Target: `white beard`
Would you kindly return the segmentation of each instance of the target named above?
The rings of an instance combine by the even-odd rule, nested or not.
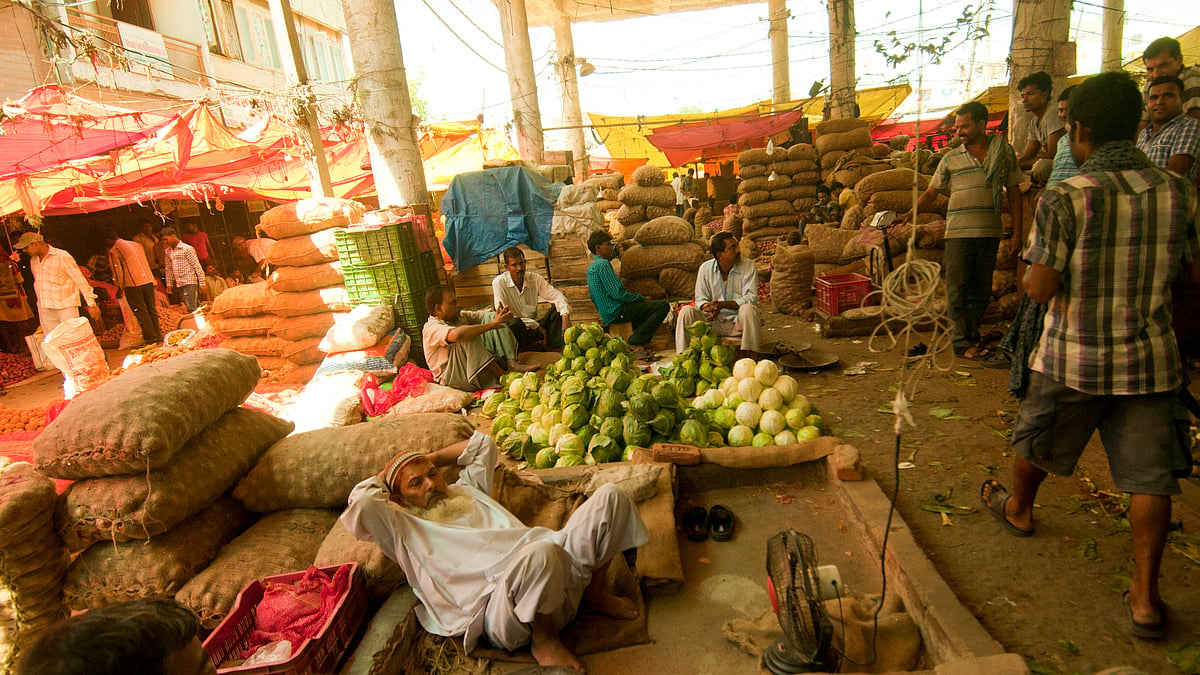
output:
[[[472,513],[475,507],[474,499],[468,492],[453,496],[449,496],[430,508],[413,507],[409,509],[414,516],[428,521],[445,524],[458,520]]]

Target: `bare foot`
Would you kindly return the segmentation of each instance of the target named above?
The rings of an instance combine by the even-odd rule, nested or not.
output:
[[[556,637],[547,636],[539,640],[537,639],[531,642],[531,653],[540,666],[560,666],[570,668],[580,672],[586,672],[582,662],[566,648],[564,644]]]
[[[604,592],[600,593],[587,593],[581,603],[594,612],[618,619],[634,619],[638,617],[639,613],[636,603],[630,599]]]

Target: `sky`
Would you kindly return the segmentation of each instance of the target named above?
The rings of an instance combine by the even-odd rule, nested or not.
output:
[[[574,24],[575,53],[596,67],[595,73],[578,79],[583,112],[621,115],[653,115],[720,110],[770,98],[773,90],[765,2],[663,16],[640,16],[610,22]],[[857,0],[855,10],[858,35],[856,69],[859,89],[905,81],[928,94],[922,101],[911,95],[900,111],[912,116],[921,108],[943,108],[971,98],[991,84],[1007,83],[1006,58],[1011,37],[1012,0],[989,3],[978,14],[978,27],[989,14],[988,37],[973,42],[955,22],[966,9],[978,9],[981,3],[945,0]],[[512,120],[498,12],[492,0],[396,0],[405,65],[436,121],[470,119],[483,113],[485,124],[500,126]],[[828,21],[824,1],[788,0],[789,52],[792,98],[804,97],[813,81],[828,80]],[[1148,42],[1164,35],[1177,35],[1200,24],[1200,3],[1177,0],[1127,0],[1122,54],[1134,59]],[[562,102],[553,61],[556,57],[552,29],[533,26],[530,30],[543,127],[556,127],[561,122]],[[1102,0],[1075,0],[1070,35],[1077,44],[1077,63],[1080,74],[1099,71]],[[913,57],[893,68],[875,49],[876,40],[887,41],[892,30],[903,42],[932,42],[950,36],[949,49],[939,65]],[[547,147],[559,147],[554,133],[547,133]]]

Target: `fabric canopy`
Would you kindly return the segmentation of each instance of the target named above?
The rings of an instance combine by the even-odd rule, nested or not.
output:
[[[716,120],[700,126],[679,125],[654,129],[648,137],[649,141],[665,154],[671,166],[679,166],[704,154],[705,150],[727,148],[729,152],[735,152],[732,146],[739,145],[756,144],[765,138],[786,130],[805,116],[802,110],[793,111],[746,119],[732,118]]]

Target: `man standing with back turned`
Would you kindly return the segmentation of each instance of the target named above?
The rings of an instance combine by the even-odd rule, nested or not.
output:
[[[1010,493],[993,479],[981,486],[981,500],[1011,535],[1026,537],[1034,534],[1033,508],[1039,487],[1049,473],[1070,476],[1093,431],[1099,430],[1116,489],[1132,493],[1129,510],[1135,564],[1132,583],[1123,596],[1129,631],[1141,639],[1161,639],[1165,633],[1165,618],[1157,581],[1170,521],[1171,496],[1180,492],[1175,475],[1190,471],[1190,455],[1180,441],[1187,435],[1189,417],[1176,395],[1182,383],[1179,353],[1172,327],[1171,283],[1180,273],[1200,276],[1196,191],[1185,179],[1156,167],[1134,144],[1142,102],[1136,83],[1123,71],[1096,75],[1076,87],[1069,103],[1070,146],[1080,174],[1045,190],[1039,204],[1034,235],[1023,252],[1030,266],[1024,282],[1031,299],[1048,304],[1043,332],[1030,360],[1030,381],[1014,432],[1014,490]]]

